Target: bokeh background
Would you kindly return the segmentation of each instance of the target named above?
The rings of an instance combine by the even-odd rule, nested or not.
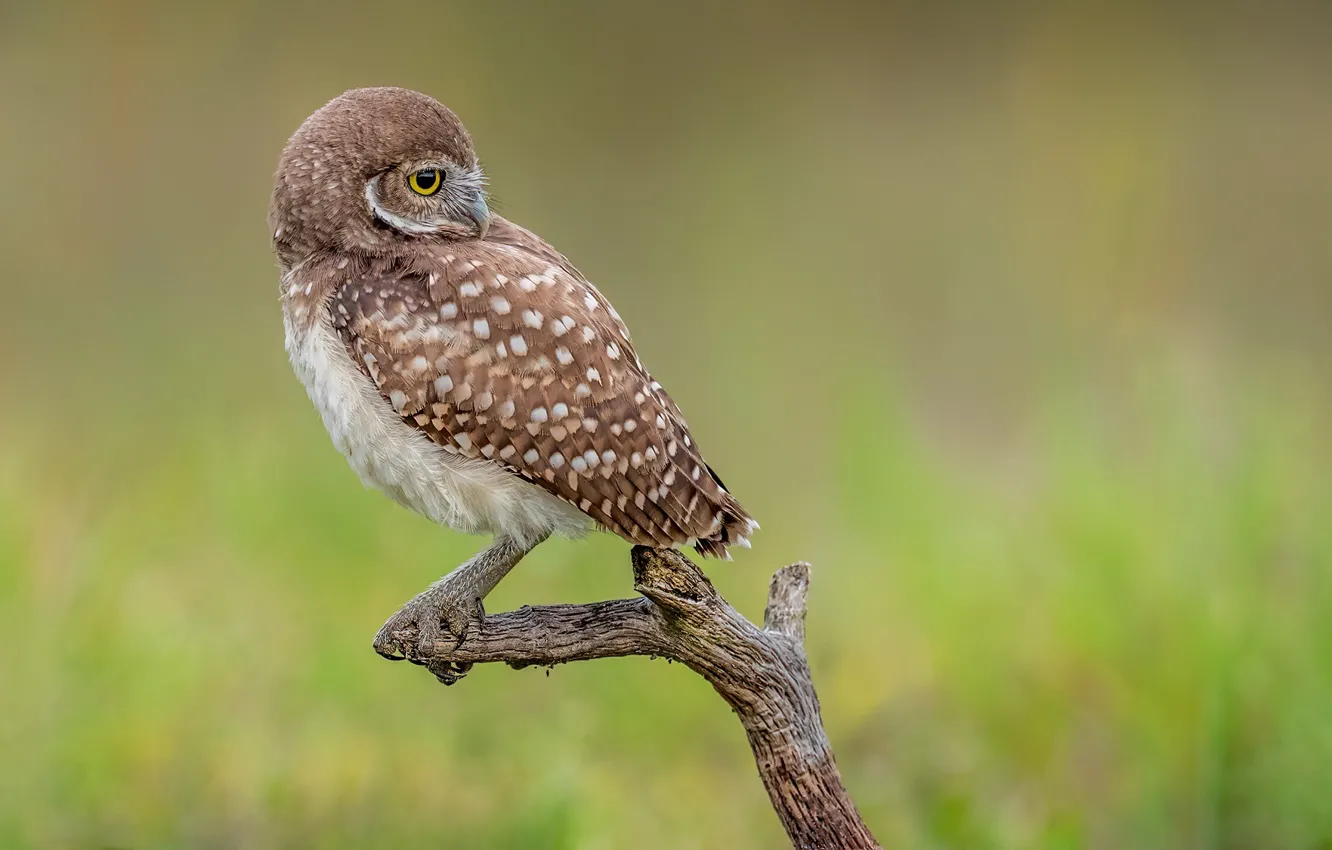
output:
[[[754,549],[709,570],[727,597],[757,618],[771,570],[796,558],[815,562],[808,650],[838,762],[867,820],[887,846],[934,848],[1329,848],[1332,835],[1332,7],[1328,3],[662,4],[10,2],[0,3],[0,847],[25,848],[772,848],[783,843],[737,722],[704,682],[678,666],[638,659],[521,672],[481,667],[455,689],[370,651],[372,633],[399,604],[485,542],[436,528],[362,487],[334,450],[286,363],[264,211],[278,151],[304,116],[349,86],[398,83],[434,94],[465,117],[491,176],[496,208],[552,240],[618,304],[646,361],[679,400],[712,461],[764,524]],[[629,594],[626,546],[607,537],[543,545],[489,598],[490,609]]]

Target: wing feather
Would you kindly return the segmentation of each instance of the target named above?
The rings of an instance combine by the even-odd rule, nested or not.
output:
[[[331,294],[331,316],[351,355],[397,413],[448,452],[487,460],[576,506],[603,527],[635,543],[664,546],[693,542],[704,554],[724,556],[726,545],[740,542],[756,525],[706,465],[676,404],[641,365],[623,322],[606,299],[557,252],[526,231],[499,219],[487,242],[441,243],[408,262],[389,258],[349,270]]]

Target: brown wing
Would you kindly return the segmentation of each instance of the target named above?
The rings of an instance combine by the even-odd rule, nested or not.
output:
[[[726,544],[744,544],[755,523],[705,464],[675,403],[639,362],[623,323],[602,295],[552,249],[507,222],[499,236],[536,240],[539,245],[468,243],[442,247],[410,264],[384,262],[344,281],[332,294],[332,318],[353,356],[396,412],[446,449],[472,458],[485,458],[557,495],[630,542],[661,546],[692,542],[704,554],[724,556]]]

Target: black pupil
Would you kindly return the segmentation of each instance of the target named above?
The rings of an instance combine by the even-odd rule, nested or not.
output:
[[[424,191],[432,191],[439,184],[439,174],[437,170],[433,169],[425,169],[417,172],[416,176],[418,187]]]

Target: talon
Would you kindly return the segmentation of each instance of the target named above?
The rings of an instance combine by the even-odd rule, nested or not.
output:
[[[467,675],[472,667],[472,663],[466,663],[443,661],[430,661],[423,664],[443,684],[447,686],[455,684]]]
[[[402,643],[395,637],[395,633],[399,627],[397,623],[397,614],[379,630],[374,639],[372,646],[376,653],[387,660],[396,661],[407,660],[408,654]]]
[[[453,650],[462,645],[472,624],[479,623],[484,616],[484,609],[481,599],[476,599],[474,611],[468,612],[464,604],[453,606],[441,606],[439,612],[446,631],[454,637]],[[439,638],[443,635],[437,632],[435,638]]]
[[[408,659],[397,649],[395,644],[387,646],[381,646],[377,640],[372,647],[376,653],[387,660],[394,661],[403,661]]]

